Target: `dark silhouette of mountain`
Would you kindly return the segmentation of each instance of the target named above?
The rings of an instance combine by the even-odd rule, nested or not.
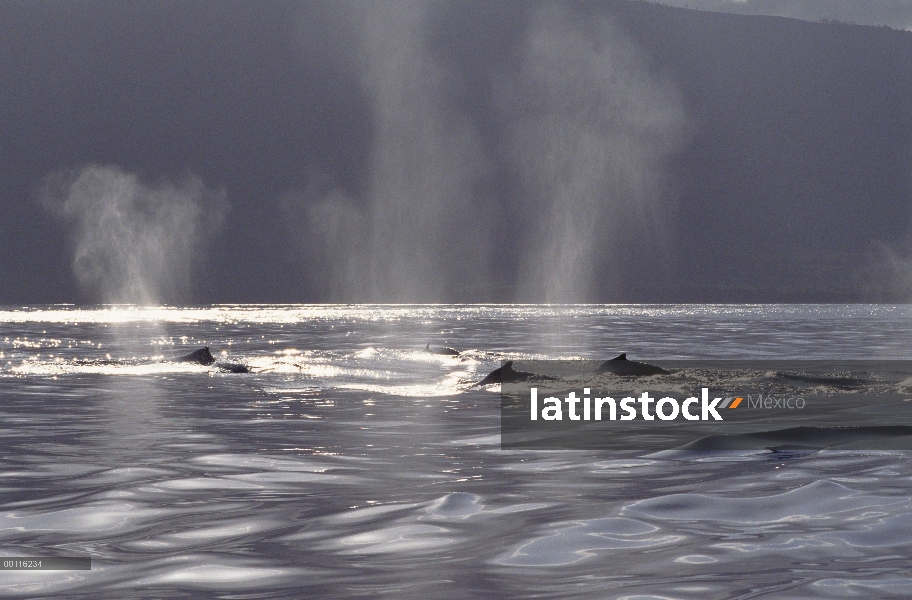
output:
[[[912,212],[912,105],[906,100],[912,91],[912,33],[880,27],[808,22],[784,18],[699,12],[630,2],[616,2],[610,10],[649,55],[655,68],[670,73],[682,92],[695,125],[691,142],[674,160],[674,177],[683,218],[674,240],[681,256],[677,284],[684,299],[725,301],[833,301],[902,300],[908,274],[890,268],[884,248],[902,254],[908,246]]]
[[[66,240],[71,231],[35,200],[42,178],[57,170],[93,163],[118,165],[152,183],[191,171],[212,187],[224,188],[231,210],[194,281],[193,295],[172,302],[302,302],[346,299],[326,295],[328,275],[315,255],[295,250],[296,222],[282,202],[288,191],[306,186],[310,172],[319,171],[358,206],[366,206],[372,179],[372,149],[381,129],[374,90],[364,77],[363,34],[344,3],[14,2],[0,4],[0,125],[0,208],[0,304],[88,301],[93,295],[76,287]],[[654,231],[618,233],[623,243],[595,274],[595,300],[609,302],[820,302],[908,300],[912,293],[912,84],[912,33],[887,28],[705,12],[625,0],[562,4],[576,25],[606,19],[632,45],[640,67],[675,90],[683,110],[683,134],[664,164],[664,210]],[[471,122],[485,157],[479,188],[494,206],[487,264],[474,281],[447,288],[441,297],[414,297],[415,301],[513,301],[522,298],[514,275],[521,260],[515,206],[525,189],[508,157],[515,116],[498,104],[503,81],[521,67],[524,39],[535,21],[538,3],[449,2],[431,9],[418,41],[444,74],[445,105]],[[459,248],[447,244],[448,265],[459,266]],[[543,217],[531,207],[526,223]]]

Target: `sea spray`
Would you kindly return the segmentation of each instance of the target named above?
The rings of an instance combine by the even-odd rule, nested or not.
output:
[[[372,126],[364,189],[355,192],[334,184],[326,175],[312,168],[307,185],[285,195],[280,202],[307,261],[304,269],[311,273],[318,272],[324,300],[347,301],[437,302],[459,297],[469,299],[466,289],[483,298],[486,291],[493,234],[488,216],[494,203],[480,191],[484,176],[488,176],[490,160],[482,151],[479,133],[465,112],[456,107],[453,76],[434,54],[428,42],[428,23],[436,6],[425,2],[390,1],[345,5],[356,34],[357,69],[362,89],[370,102]]]
[[[653,74],[633,41],[607,17],[593,18],[558,5],[546,4],[536,11],[519,49],[520,64],[516,72],[507,74],[498,85],[499,105],[508,123],[507,152],[522,187],[516,215],[533,215],[516,224],[527,230],[519,293],[521,301],[578,302],[608,299],[623,286],[629,263],[650,255],[663,255],[661,228],[672,229],[671,205],[664,196],[664,161],[681,145],[687,129],[683,105],[674,84]],[[648,244],[642,237],[652,229]]]
[[[207,242],[221,225],[228,207],[224,191],[207,188],[199,177],[188,175],[179,181],[150,185],[142,182],[138,176],[115,166],[90,165],[79,170],[58,171],[46,178],[40,194],[40,201],[68,223],[73,244],[73,270],[79,284],[93,300],[109,303],[126,303],[147,305],[188,300],[192,272],[204,262]]]
[[[682,147],[691,128],[675,82],[652,65],[634,41],[608,14],[591,14],[576,5],[550,4],[511,7],[500,31],[456,39],[467,14],[449,5],[392,0],[378,3],[338,5],[350,23],[351,63],[363,92],[372,127],[364,133],[368,149],[359,182],[348,181],[315,162],[303,165],[308,181],[283,194],[280,200],[290,239],[300,253],[303,276],[325,301],[485,301],[493,297],[524,302],[582,302],[629,297],[630,286],[650,286],[636,277],[644,272],[657,273],[672,261],[676,211],[666,175],[666,161]]]
[[[73,269],[78,282],[92,298],[106,303],[144,305],[187,301],[193,271],[202,264],[206,255],[206,243],[221,225],[228,207],[224,191],[208,189],[198,177],[190,175],[179,181],[151,185],[141,182],[138,176],[114,166],[91,165],[76,171],[59,171],[47,177],[40,195],[41,201],[69,224],[73,245]],[[105,382],[102,396],[111,427],[108,437],[112,440],[128,438],[132,456],[142,456],[145,442],[159,420],[158,408],[162,395],[157,381],[149,378],[113,378]],[[134,323],[117,323],[108,330],[104,345],[122,348],[128,360],[148,360],[160,352],[155,340],[168,337],[166,325],[153,320],[142,319]],[[116,310],[135,310],[135,307],[120,307]]]

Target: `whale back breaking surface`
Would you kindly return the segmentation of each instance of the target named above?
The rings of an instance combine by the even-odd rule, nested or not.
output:
[[[175,362],[191,362],[200,364],[206,366],[212,365],[215,361],[215,359],[212,355],[208,346],[207,346],[174,359]]]
[[[627,360],[626,353],[623,353],[618,356],[610,360],[604,362],[594,371],[598,374],[605,373],[610,373],[621,376],[646,376],[664,374],[668,374],[668,371],[657,366],[635,361]]]
[[[516,372],[512,368],[512,361],[508,361],[501,366],[490,373],[475,385],[482,386],[497,383],[502,383],[505,381],[511,381],[512,374]]]
[[[218,368],[223,371],[233,373],[251,373],[251,368],[247,365],[242,363],[226,362],[219,362],[214,365]]]
[[[489,374],[475,385],[479,386],[497,383],[509,383],[527,381],[535,379],[552,380],[553,377],[532,373],[513,370],[513,361],[506,361],[502,367],[496,369]]]
[[[843,450],[862,449],[905,450],[912,449],[912,426],[902,425],[885,425],[883,426],[846,426],[840,427],[802,426],[770,431],[735,434],[707,436],[668,452],[693,451],[741,451],[761,448],[771,451],[815,451],[827,449],[838,449]]]
[[[460,352],[454,348],[448,347],[431,348],[429,342],[425,347],[424,351],[432,354],[448,356],[459,356]]]
[[[613,359],[604,362],[595,370],[595,374],[610,373],[621,376],[635,377],[668,374],[669,372],[662,368],[657,366],[635,361],[631,361],[626,358],[626,353],[623,353]],[[507,361],[500,367],[494,370],[475,385],[479,386],[497,383],[511,383],[535,380],[552,380],[556,378],[546,375],[513,370],[513,361]]]

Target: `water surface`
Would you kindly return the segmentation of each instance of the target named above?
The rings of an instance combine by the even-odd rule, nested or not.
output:
[[[912,586],[912,513],[908,452],[744,453],[684,459],[634,453],[570,451],[501,451],[499,443],[499,398],[495,391],[468,387],[506,358],[608,358],[624,351],[639,360],[682,358],[912,358],[912,306],[743,306],[665,305],[659,306],[235,306],[150,309],[54,306],[0,309],[0,502],[0,547],[4,556],[91,555],[92,571],[1,572],[0,594],[19,597],[152,598],[377,598],[651,598],[906,597]],[[167,359],[207,344],[220,360],[248,364],[254,372],[241,375]],[[425,343],[465,350],[459,358],[424,353]]]

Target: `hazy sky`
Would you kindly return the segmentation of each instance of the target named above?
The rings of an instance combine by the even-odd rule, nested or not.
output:
[[[267,0],[262,2],[89,0],[0,2],[0,303],[92,302],[539,301],[854,301],[912,299],[912,32],[816,22],[823,18],[907,27],[908,2],[686,2],[696,8],[802,17],[810,22],[690,10],[622,0],[523,2],[385,0],[373,2]]]

